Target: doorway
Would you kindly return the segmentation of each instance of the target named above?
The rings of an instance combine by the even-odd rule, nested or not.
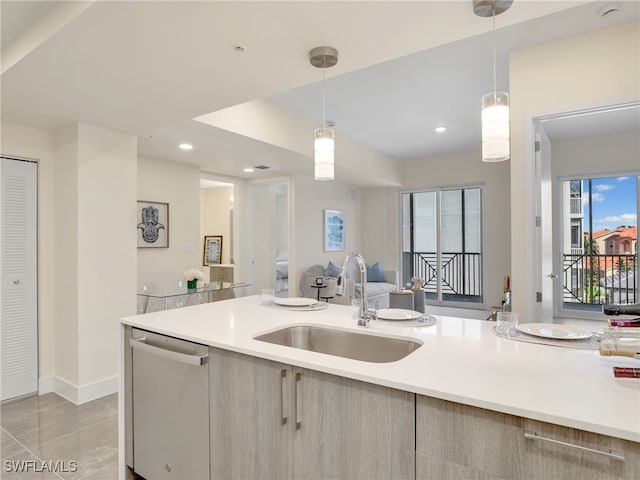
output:
[[[295,286],[289,284],[289,274],[292,270],[290,259],[290,201],[289,197],[290,187],[288,178],[251,182],[248,187],[250,228],[249,235],[249,249],[251,253],[250,272],[251,282],[254,287],[254,292],[259,292],[263,289],[268,288],[274,289],[276,296],[287,297],[295,290]]]
[[[625,303],[639,303],[640,286],[638,280],[637,215],[640,210],[640,170],[637,162],[640,157],[640,102],[622,104],[543,116],[534,119],[535,156],[536,230],[536,318],[549,322],[555,317],[602,319],[601,304],[622,302],[620,292],[624,289]],[[616,236],[618,249],[599,253],[599,240]],[[617,195],[624,190],[627,194]]]

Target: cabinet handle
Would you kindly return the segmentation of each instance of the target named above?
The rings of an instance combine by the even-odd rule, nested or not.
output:
[[[160,346],[146,343],[146,337],[140,338],[130,338],[130,346],[134,349],[171,360],[191,365],[202,366],[208,364],[208,354],[201,355],[184,353]]]
[[[301,380],[301,373],[297,372],[295,375],[294,401],[294,415],[296,424],[295,429],[298,430],[301,428],[301,421],[298,416],[299,409],[298,406],[298,385]]]
[[[624,462],[625,458],[624,454],[612,451],[607,452],[565,442],[541,436],[534,432],[525,431],[523,436],[527,439],[540,441],[568,447],[582,451],[586,452],[605,456],[618,461]]]
[[[280,373],[281,378],[280,399],[280,407],[281,421],[281,425],[285,425],[287,422],[287,418],[284,414],[284,388],[285,380],[287,375],[287,371],[286,369],[282,369]]]

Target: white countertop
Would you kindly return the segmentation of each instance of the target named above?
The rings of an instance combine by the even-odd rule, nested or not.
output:
[[[612,366],[640,367],[640,360],[620,357],[601,357],[598,351],[573,349],[527,343],[497,337],[491,332],[492,322],[451,317],[437,316],[438,322],[436,326],[407,328],[376,324],[367,329],[356,326],[351,307],[331,304],[328,309],[316,311],[290,311],[285,307],[260,305],[259,295],[124,318],[122,323],[216,347],[341,376],[447,400],[625,439],[640,443],[640,380],[614,378]],[[254,340],[255,335],[293,324],[319,324],[386,336],[407,337],[423,342],[423,346],[403,359],[389,363],[371,363],[301,350]]]

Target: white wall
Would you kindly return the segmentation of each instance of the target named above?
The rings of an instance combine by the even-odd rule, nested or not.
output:
[[[169,203],[169,248],[137,248],[138,267],[137,280],[139,284],[150,281],[154,281],[169,285],[183,279],[184,271],[192,268],[203,270],[200,228],[200,172],[198,167],[181,163],[141,157],[138,161],[137,181],[138,191],[138,200],[164,202]]]
[[[77,216],[77,259],[78,349],[80,369],[77,384],[83,387],[118,375],[119,355],[119,318],[136,313],[135,281],[136,263],[136,213],[134,208],[136,197],[137,137],[85,124],[78,125]]]
[[[630,132],[610,135],[605,135],[581,139],[571,139],[551,142],[551,153],[552,173],[553,177],[579,175],[583,176],[605,174],[622,174],[640,170],[640,132]]]
[[[360,193],[362,210],[361,219],[362,237],[361,252],[369,265],[379,261],[384,269],[395,270],[400,274],[399,234],[398,207],[397,201],[398,189],[378,187],[380,188],[363,188]]]
[[[429,188],[474,185],[481,185],[483,189],[483,224],[484,252],[483,265],[485,273],[484,301],[486,306],[498,304],[503,297],[502,287],[503,277],[510,273],[509,187],[509,162],[487,163],[481,161],[480,152],[469,152],[453,155],[403,162],[403,189]],[[363,252],[372,258],[386,255],[386,260],[391,267],[400,270],[400,222],[399,189],[379,189],[366,189],[363,198]]]
[[[341,265],[347,253],[353,251],[360,252],[362,245],[362,211],[360,190],[337,180],[328,182],[316,181],[311,176],[300,174],[293,176],[293,200],[294,206],[293,219],[293,236],[295,240],[295,247],[291,248],[291,252],[295,266],[293,271],[290,263],[289,282],[294,288],[293,293],[297,294],[299,289],[298,280],[301,273],[311,266],[318,264],[327,265],[330,260],[337,265]],[[346,233],[346,250],[338,252],[324,252],[324,213],[325,209],[339,210],[345,213]],[[371,260],[365,256],[366,261]]]
[[[55,253],[56,308],[55,349],[55,390],[75,402],[82,402],[113,392],[117,385],[119,358],[119,330],[118,318],[135,313],[135,208],[137,139],[133,136],[85,124],[73,124],[56,132],[55,183]]]
[[[78,247],[78,125],[74,124],[57,131],[55,138],[56,143],[55,158],[55,220],[56,224],[54,240],[55,244],[55,281],[56,287],[55,320],[55,376],[70,385],[78,385],[80,367],[79,362],[78,297],[78,257],[77,253]]]
[[[2,154],[38,160],[38,330],[39,334],[38,349],[39,377],[50,377],[54,373],[56,288],[55,281],[55,222],[54,199],[55,193],[54,170],[54,133],[45,130],[3,122],[0,126],[2,144],[0,148]]]
[[[530,158],[531,145],[525,145],[525,118],[567,109],[574,110],[584,107],[617,103],[621,100],[639,99],[640,93],[640,23],[633,22],[512,52],[510,56],[511,132],[511,257],[513,301],[513,308],[525,321],[533,316],[535,301],[535,271],[534,259],[531,253],[535,251],[534,218],[535,214],[533,189],[534,169],[531,161],[525,163],[525,157]]]

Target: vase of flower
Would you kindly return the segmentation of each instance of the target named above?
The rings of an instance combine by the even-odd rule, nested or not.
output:
[[[198,280],[204,280],[204,273],[198,270],[192,269],[184,272],[184,277],[187,282],[187,286],[188,290],[193,290],[197,288],[197,284]]]

